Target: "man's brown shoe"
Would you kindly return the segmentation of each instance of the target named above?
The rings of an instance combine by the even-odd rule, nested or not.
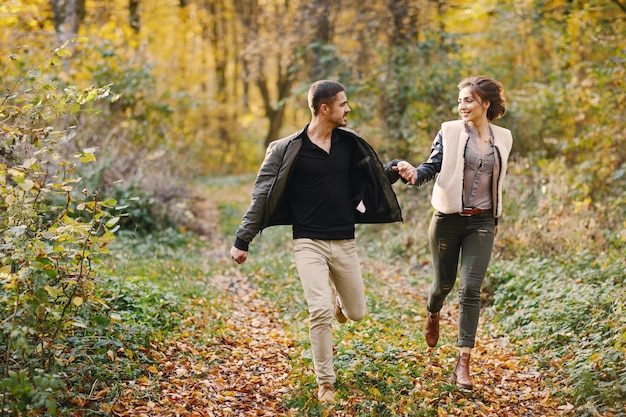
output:
[[[425,331],[425,338],[428,345],[431,348],[436,346],[438,342],[439,336],[439,322],[440,316],[439,312],[435,313],[428,312],[427,317]]]
[[[344,314],[342,310],[342,308],[339,297],[337,296],[334,310],[334,314],[336,318],[339,323],[343,323],[347,322],[347,318]]]
[[[319,387],[318,395],[318,399],[320,403],[330,403],[334,402],[335,391],[334,384],[328,383],[322,383]]]
[[[470,353],[461,353],[458,360],[455,368],[453,372],[452,379],[456,383],[457,387],[467,390],[471,391],[473,387],[471,379],[469,375],[469,371]]]

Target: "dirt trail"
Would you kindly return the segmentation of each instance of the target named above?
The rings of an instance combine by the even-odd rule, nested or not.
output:
[[[193,333],[183,332],[176,341],[153,344],[152,355],[160,364],[152,369],[153,378],[143,378],[125,389],[122,397],[113,408],[112,414],[116,416],[187,416],[192,417],[209,416],[297,416],[296,412],[289,413],[281,404],[283,395],[291,390],[289,357],[294,354],[294,342],[286,333],[276,318],[278,313],[259,297],[257,292],[237,270],[233,269],[230,276],[215,276],[211,279],[225,295],[224,302],[228,304],[229,315],[221,315],[213,310],[209,316],[218,315],[223,331],[219,334],[211,334],[211,323],[206,323],[207,315],[202,310],[202,301],[193,306],[196,313],[186,320],[193,323]]]
[[[151,375],[128,384],[110,413],[116,416],[305,416],[303,410],[286,410],[282,398],[301,395],[298,383],[292,379],[290,359],[299,355],[294,338],[286,332],[285,327],[278,316],[279,312],[260,296],[256,289],[235,265],[222,275],[212,276],[211,283],[221,294],[221,313],[201,299],[196,299],[189,305],[188,331],[183,330],[176,340],[153,344],[150,353],[159,364],[148,369]],[[436,411],[438,415],[509,417],[571,416],[574,408],[553,397],[546,384],[546,376],[534,369],[530,358],[515,356],[513,347],[506,339],[493,335],[491,327],[481,324],[477,346],[473,353],[472,368],[475,390],[469,395],[454,391],[432,392],[432,380],[446,380],[445,374],[454,366],[454,346],[444,344],[432,349],[418,347],[416,352],[406,352],[408,359],[425,363],[424,374],[414,376],[415,388],[425,394],[423,406]],[[422,303],[424,288],[416,286],[388,265],[365,259],[366,270],[377,271],[377,279],[383,284],[369,290],[384,293],[387,299],[399,299],[406,303]],[[447,307],[442,317],[442,331],[454,334],[458,315],[456,308]],[[220,250],[207,254],[227,265],[232,261]],[[422,320],[416,317],[416,332],[421,332]],[[348,416],[343,411],[325,415]]]

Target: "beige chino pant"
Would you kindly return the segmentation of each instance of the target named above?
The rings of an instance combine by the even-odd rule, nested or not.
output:
[[[331,281],[335,288],[341,304],[344,315],[351,320],[358,321],[362,320],[366,313],[364,288],[355,240],[318,240],[303,238],[294,240],[294,249],[296,265],[308,307],[310,340],[317,383],[335,383],[335,373],[333,367],[332,323],[334,316],[334,302]]]

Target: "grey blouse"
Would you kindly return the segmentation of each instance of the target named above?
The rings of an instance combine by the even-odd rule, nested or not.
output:
[[[466,147],[465,152],[463,204],[464,208],[468,208],[489,209],[493,207],[492,196],[492,184],[495,159],[493,140],[493,132],[490,131],[490,145],[483,155],[481,154],[479,146],[477,133],[472,129],[468,129],[468,133],[470,137]]]

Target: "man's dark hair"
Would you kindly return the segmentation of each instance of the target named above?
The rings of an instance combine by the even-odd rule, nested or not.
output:
[[[308,103],[314,115],[317,115],[319,109],[322,104],[330,104],[336,95],[340,92],[345,91],[345,87],[341,84],[335,81],[329,80],[320,80],[313,83],[310,88],[308,94]]]

